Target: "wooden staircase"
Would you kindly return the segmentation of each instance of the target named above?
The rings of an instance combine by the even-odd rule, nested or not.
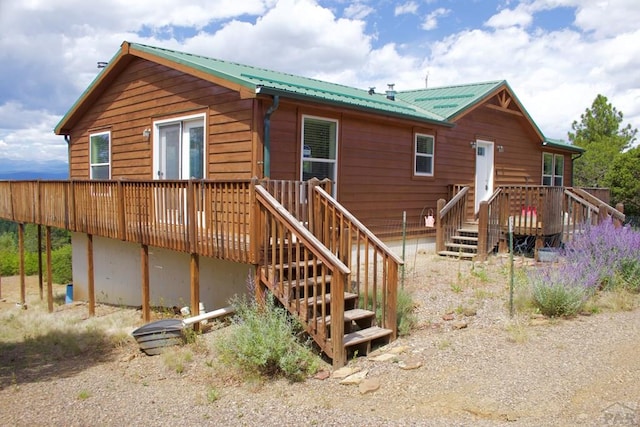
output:
[[[255,184],[256,199],[261,237],[255,241],[255,251],[260,254],[258,262],[256,292],[258,297],[267,289],[298,320],[323,353],[333,360],[334,367],[344,366],[351,355],[367,355],[374,348],[395,340],[397,332],[397,310],[398,270],[403,261],[386,246],[316,182],[292,182],[270,180]]]
[[[472,260],[478,255],[478,222],[465,222],[461,227],[457,229],[455,234],[452,235],[450,239],[445,242],[445,249],[438,252],[439,255],[444,256]]]
[[[331,309],[332,299],[330,290],[331,278],[319,263],[311,262],[293,262],[261,267],[261,282],[274,294],[287,310],[299,320],[305,329],[325,352],[330,354],[333,340],[331,333]],[[393,334],[392,330],[377,326],[376,312],[359,307],[358,293],[343,292],[344,297],[343,308],[343,328],[344,334],[341,338],[347,357],[354,354],[367,355],[372,349],[389,343]]]

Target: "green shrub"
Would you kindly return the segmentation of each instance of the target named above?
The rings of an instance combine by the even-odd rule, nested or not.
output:
[[[397,321],[398,335],[403,336],[408,335],[415,326],[417,322],[417,318],[415,312],[416,305],[410,293],[401,288],[398,290],[397,303]]]
[[[640,260],[636,259],[626,259],[620,262],[619,281],[623,288],[630,292],[636,293],[640,293]]]
[[[402,288],[399,288],[397,296],[396,313],[396,321],[397,331],[399,336],[404,336],[409,334],[411,330],[415,327],[417,320],[415,313],[415,309],[416,305],[410,293]],[[382,325],[382,294],[379,292],[377,296],[376,321],[378,325]],[[364,295],[360,293],[359,300],[359,306],[364,308]],[[365,309],[371,310],[371,298],[368,305]]]
[[[532,294],[535,305],[540,311],[544,315],[551,317],[572,316],[580,312],[586,302],[587,293],[584,288],[577,286],[568,286],[561,283],[547,283],[535,282],[532,288]]]
[[[71,244],[67,244],[53,251],[52,252],[52,278],[54,283],[63,284],[69,283],[73,281],[72,268],[72,248]]]
[[[3,276],[12,276],[18,274],[18,257],[16,252],[11,250],[0,250],[0,274]]]
[[[296,337],[302,330],[300,325],[296,320],[291,318],[285,309],[277,305],[274,296],[269,293],[262,304],[242,298],[236,298],[231,302],[237,312],[234,318],[234,327],[229,335],[218,340],[216,344],[223,362],[237,366],[247,374],[268,377],[283,376],[292,381],[301,381],[318,369],[319,359],[310,349],[299,342]]]

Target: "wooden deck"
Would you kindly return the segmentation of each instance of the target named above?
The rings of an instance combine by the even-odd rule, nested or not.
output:
[[[605,218],[610,217],[619,225],[624,221],[623,206],[614,208],[588,191],[609,199],[603,188],[597,191],[568,187],[528,186],[503,186],[497,189],[489,200],[481,203],[477,220],[477,245],[466,245],[458,241],[464,237],[464,224],[469,221],[467,217],[468,207],[467,198],[469,187],[460,186],[458,192],[448,203],[443,200],[438,201],[438,213],[436,246],[438,252],[443,254],[454,253],[451,248],[457,248],[468,257],[483,259],[494,250],[506,251],[506,238],[510,231],[519,236],[533,237],[536,251],[550,241],[556,244],[568,241],[591,225],[595,225]]]
[[[266,288],[303,324],[305,329],[336,366],[345,365],[349,351],[355,349],[365,355],[373,343],[384,343],[395,338],[398,271],[402,261],[349,212],[330,196],[330,182],[313,180],[307,182],[266,180],[204,181],[6,181],[0,182],[0,217],[21,224],[32,223],[49,227],[62,228],[87,235],[89,314],[95,313],[95,290],[93,284],[93,235],[140,244],[141,252],[143,318],[149,321],[149,246],[190,253],[191,309],[196,314],[199,309],[199,256],[252,264],[256,267],[256,290],[259,297]]]

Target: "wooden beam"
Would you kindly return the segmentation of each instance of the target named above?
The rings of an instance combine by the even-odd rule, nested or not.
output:
[[[93,245],[93,235],[89,234],[87,236],[88,239],[87,244],[87,272],[88,294],[88,304],[89,316],[95,316],[95,295],[94,278]]]
[[[19,255],[19,264],[20,286],[20,300],[23,305],[26,303],[26,285],[25,281],[24,250],[24,224],[19,222],[18,227],[18,233]]]
[[[200,301],[199,268],[199,255],[196,253],[191,253],[190,260],[190,283],[191,293],[191,310],[192,316],[196,316],[200,314],[199,305]],[[197,332],[199,329],[199,323],[194,323],[193,327]]]
[[[40,300],[43,301],[43,282],[42,259],[42,233],[41,224],[37,224],[37,233],[38,255],[38,268],[39,288],[39,292]],[[39,187],[39,181],[38,183],[38,189]]]
[[[485,104],[486,107],[492,109],[502,112],[512,114],[517,116],[524,117],[523,113],[522,112],[506,108],[497,105],[491,104]]]
[[[151,317],[150,314],[150,297],[149,274],[149,264],[148,245],[142,244],[141,247],[141,267],[142,289],[142,314],[144,322],[149,322]]]
[[[52,264],[51,241],[51,227],[47,226],[45,230],[46,259],[47,269],[47,300],[48,310],[50,313],[53,312],[53,305],[52,274]]]

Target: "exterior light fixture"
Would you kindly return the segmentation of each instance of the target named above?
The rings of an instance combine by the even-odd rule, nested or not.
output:
[[[150,137],[151,131],[149,128],[143,130],[142,134],[144,141],[148,141]]]
[[[476,149],[477,145],[476,141],[472,141],[470,142],[470,146],[472,149]]]

